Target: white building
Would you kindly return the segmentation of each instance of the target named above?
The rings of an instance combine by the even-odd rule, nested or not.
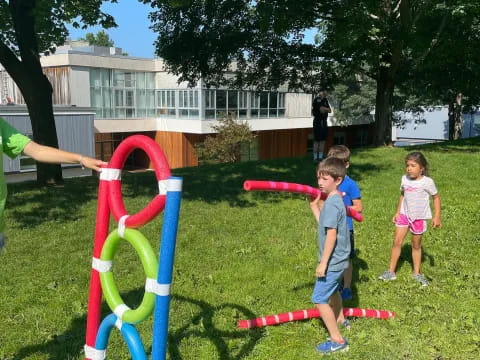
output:
[[[248,122],[249,126],[257,134],[256,142],[246,157],[255,160],[306,155],[312,125],[311,108],[312,95],[303,93],[290,93],[283,89],[271,92],[250,90],[208,89],[199,81],[195,87],[188,87],[186,83],[178,83],[176,77],[166,72],[162,59],[147,59],[122,56],[121,49],[90,46],[81,42],[74,42],[68,45],[59,47],[54,55],[41,57],[41,62],[45,73],[53,85],[53,104],[58,105],[68,105],[93,108],[96,114],[94,122],[96,156],[108,161],[116,145],[124,138],[135,133],[145,134],[153,138],[163,149],[172,168],[198,165],[198,160],[195,151],[195,145],[202,142],[207,134],[212,133],[211,125],[228,114]],[[2,95],[8,94],[17,105],[24,102],[18,89],[6,73],[2,70]],[[148,166],[147,159],[137,153],[137,159],[130,159],[138,166]],[[331,134],[332,143],[335,134]]]

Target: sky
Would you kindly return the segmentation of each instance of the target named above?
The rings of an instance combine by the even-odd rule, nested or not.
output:
[[[113,41],[116,47],[120,47],[125,52],[134,57],[149,58],[154,58],[154,43],[158,36],[149,28],[151,25],[148,15],[152,10],[150,6],[141,3],[135,0],[124,0],[115,4],[105,3],[102,6],[102,10],[114,17],[118,27],[104,30]],[[70,39],[75,40],[84,37],[86,33],[96,33],[102,30],[100,26],[90,27],[85,30],[75,29],[69,25]],[[313,38],[316,31],[312,30],[306,32],[305,41],[309,43],[313,42]]]

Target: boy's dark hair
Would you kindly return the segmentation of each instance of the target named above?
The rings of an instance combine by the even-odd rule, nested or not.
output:
[[[348,147],[344,145],[334,145],[329,149],[327,157],[334,157],[340,159],[345,163],[350,162],[350,157],[351,153]]]
[[[428,165],[428,163],[424,155],[420,152],[410,152],[405,158],[405,163],[409,160],[411,160],[415,162],[420,165],[423,169],[422,175],[428,176],[429,172]]]
[[[317,169],[317,175],[328,175],[335,179],[340,178],[344,178],[346,174],[346,167],[344,161],[338,158],[334,157],[328,157],[320,162]]]

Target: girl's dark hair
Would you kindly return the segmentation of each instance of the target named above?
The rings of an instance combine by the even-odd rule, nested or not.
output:
[[[429,174],[428,163],[424,155],[420,152],[411,152],[406,156],[405,161],[406,162],[409,160],[415,161],[418,164],[423,168],[423,172],[422,175],[428,176]]]

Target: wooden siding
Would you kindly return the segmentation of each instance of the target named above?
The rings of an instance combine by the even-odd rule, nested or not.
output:
[[[143,135],[154,139],[155,132],[143,132],[141,133],[95,133],[95,156],[97,159],[101,159],[108,162],[111,158],[115,149],[124,139],[132,135]],[[124,165],[125,168],[130,169],[147,168],[151,165],[149,159],[146,153],[140,149],[135,149],[128,157]]]
[[[50,68],[42,68],[44,74],[48,79],[52,86],[53,91],[52,96],[52,101],[54,105],[70,105],[71,101],[69,80],[70,74],[70,67],[54,67]],[[7,84],[8,94],[13,100],[14,104],[25,104],[25,101],[19,88],[7,73]]]
[[[203,141],[204,136],[203,135],[174,132],[167,132],[157,131],[155,135],[155,141],[160,145],[166,156],[171,169],[198,165],[198,161],[194,147],[197,142]]]
[[[286,130],[282,130],[262,131],[258,132],[259,146],[259,159],[263,160],[284,157],[293,157],[306,155],[307,151],[308,134],[313,130],[309,129],[288,129]]]

